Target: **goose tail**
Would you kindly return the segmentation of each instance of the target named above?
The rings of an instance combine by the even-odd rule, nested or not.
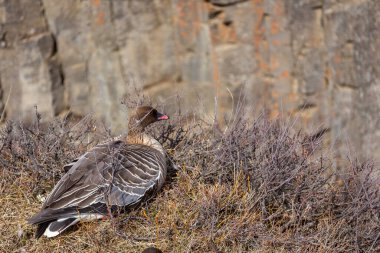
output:
[[[37,230],[36,234],[36,238],[38,238],[44,235],[47,237],[54,237],[60,234],[70,227],[74,225],[79,222],[79,218],[63,218],[51,222],[47,222],[39,224]]]

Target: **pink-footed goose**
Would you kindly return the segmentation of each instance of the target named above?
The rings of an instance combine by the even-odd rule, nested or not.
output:
[[[103,218],[113,211],[121,209],[126,210],[136,205],[143,200],[148,198],[162,187],[167,173],[167,164],[165,151],[159,142],[152,137],[144,133],[145,127],[157,121],[167,120],[168,116],[160,113],[154,108],[147,106],[138,107],[129,121],[129,133],[125,136],[121,136],[114,140],[96,146],[71,163],[64,167],[69,170],[58,182],[43,204],[41,211],[27,221],[32,224],[37,224],[36,239],[42,236],[53,237],[59,235],[68,228],[80,221],[88,221]]]

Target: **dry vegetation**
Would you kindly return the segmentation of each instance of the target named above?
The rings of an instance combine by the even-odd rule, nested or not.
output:
[[[3,127],[0,137],[0,171],[1,175],[0,190],[0,252],[140,252],[143,248],[154,245],[166,252],[380,252],[380,202],[377,185],[371,180],[372,164],[350,161],[343,174],[337,175],[331,172],[331,162],[322,152],[314,153],[319,146],[320,138],[307,138],[302,133],[292,134],[291,124],[280,120],[272,121],[263,116],[253,120],[238,117],[234,118],[225,131],[197,120],[187,120],[179,114],[173,116],[171,121],[149,130],[165,145],[177,170],[173,170],[167,183],[155,199],[133,211],[108,220],[81,224],[78,229],[53,239],[34,240],[33,233],[35,228],[26,224],[26,219],[39,210],[41,205],[40,196],[46,195],[63,174],[63,166],[95,144],[97,139],[107,139],[106,129],[95,128],[93,120],[88,117],[75,124],[66,119],[53,121],[42,127],[37,113],[35,123],[27,126],[21,123],[9,122]],[[248,115],[241,111],[236,115]]]

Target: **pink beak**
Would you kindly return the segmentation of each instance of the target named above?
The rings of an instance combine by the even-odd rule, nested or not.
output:
[[[161,120],[167,120],[170,118],[166,115],[161,115],[156,119]]]

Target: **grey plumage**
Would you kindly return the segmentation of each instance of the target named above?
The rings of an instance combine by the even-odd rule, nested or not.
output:
[[[56,185],[44,203],[41,211],[29,219],[29,223],[38,225],[36,238],[44,234],[49,237],[56,236],[81,220],[99,219],[117,209],[127,210],[149,197],[155,192],[160,189],[164,182],[167,168],[165,152],[159,143],[151,137],[143,133],[145,127],[150,124],[161,119],[169,119],[166,115],[161,114],[151,107],[139,107],[135,116],[130,119],[135,121],[142,118],[128,136],[102,144],[96,146],[71,163],[64,167],[67,172]]]

